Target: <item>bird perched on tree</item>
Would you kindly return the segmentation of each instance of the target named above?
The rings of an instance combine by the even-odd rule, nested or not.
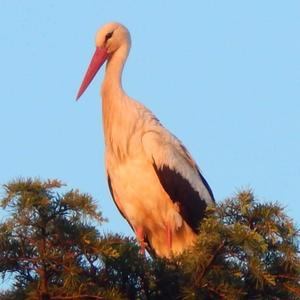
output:
[[[199,225],[207,206],[214,204],[213,193],[190,154],[180,141],[165,128],[161,124],[151,111],[141,104],[127,95],[123,90],[121,81],[123,68],[131,47],[131,39],[128,30],[122,25],[118,23],[108,23],[97,32],[96,39],[96,49],[77,95],[77,99],[81,96],[104,62],[107,61],[105,75],[101,90],[102,102],[103,125],[105,142],[105,157],[108,183],[111,194],[120,212],[134,231],[143,253],[146,248],[161,257],[169,257],[180,253],[194,242]]]

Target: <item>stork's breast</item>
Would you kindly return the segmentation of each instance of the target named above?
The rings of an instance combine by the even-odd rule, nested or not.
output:
[[[156,225],[164,227],[165,220],[169,210],[169,206],[173,204],[166,198],[166,194],[161,185],[153,168],[152,164],[141,157],[137,157],[133,158],[129,158],[121,163],[107,165],[115,195],[124,210],[125,215],[129,218],[133,226],[143,224],[143,226],[152,227],[151,223],[155,221]]]

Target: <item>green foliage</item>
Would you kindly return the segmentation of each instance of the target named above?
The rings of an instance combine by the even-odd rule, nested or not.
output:
[[[195,247],[183,255],[180,259],[188,279],[185,288],[185,299],[300,299],[300,267],[298,239],[299,235],[292,222],[284,213],[282,208],[278,204],[268,203],[263,204],[256,202],[251,191],[240,192],[236,197],[226,200],[214,209],[212,209],[202,223]]]
[[[56,180],[44,182],[38,180],[22,179],[10,183],[4,186],[5,194],[0,205],[10,211],[10,216],[0,226],[0,271],[3,277],[10,273],[15,275],[17,290],[23,289],[28,299],[46,299],[47,295],[56,296],[72,296],[84,294],[91,295],[113,295],[111,299],[115,299],[117,292],[100,285],[96,278],[102,255],[107,257],[117,255],[116,251],[107,243],[103,243],[100,235],[95,226],[105,221],[101,213],[97,209],[92,197],[86,194],[81,194],[76,190],[72,190],[64,194],[59,194],[57,190],[63,187],[62,183]]]
[[[201,224],[195,245],[180,256],[167,260],[139,255],[139,248],[134,239],[115,234],[101,235],[96,228],[105,220],[97,209],[91,196],[73,190],[64,194],[57,193],[62,186],[60,181],[50,181],[28,180],[15,181],[5,186],[5,195],[0,204],[10,211],[10,217],[0,225],[0,273],[4,276],[9,273],[15,274],[15,284],[12,290],[0,295],[0,300],[23,299],[112,299],[186,299],[229,299],[240,300],[253,299],[300,299],[300,280],[299,233],[278,203],[258,203],[250,191],[244,191],[208,210],[206,216]]]

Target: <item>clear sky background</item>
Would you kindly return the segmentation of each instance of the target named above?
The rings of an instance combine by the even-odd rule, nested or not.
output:
[[[123,84],[128,94],[142,102],[154,112],[166,127],[182,140],[200,166],[218,201],[230,196],[243,187],[251,187],[259,199],[277,201],[286,207],[286,211],[299,225],[300,219],[299,199],[300,169],[300,1],[154,1],[56,1],[0,0],[0,79],[1,94],[0,125],[1,134],[0,161],[0,183],[3,184],[19,176],[62,179],[71,188],[77,188],[94,196],[109,221],[104,230],[131,234],[130,228],[115,208],[107,187],[103,158],[104,148],[100,107],[99,87],[103,77],[103,69],[98,75],[79,102],[75,102],[75,97],[87,66],[94,51],[94,36],[98,28],[109,21],[118,21],[127,26],[132,35],[132,50],[124,71]]]

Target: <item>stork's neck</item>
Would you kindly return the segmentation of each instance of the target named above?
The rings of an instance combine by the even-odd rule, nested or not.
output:
[[[105,99],[103,98],[109,97],[109,98],[114,94],[116,95],[120,93],[124,93],[122,86],[122,74],[123,68],[129,52],[129,46],[125,44],[115,51],[108,60],[106,67],[106,70],[104,80],[102,86],[102,92],[101,92],[103,100]]]
[[[107,63],[105,75],[101,90],[102,102],[103,127],[106,145],[110,139],[111,140],[113,134],[114,126],[121,121],[122,113],[122,109],[123,105],[127,98],[125,93],[122,87],[122,73],[124,65],[128,55],[130,46],[128,45],[122,45],[119,49],[115,51],[109,59]]]

